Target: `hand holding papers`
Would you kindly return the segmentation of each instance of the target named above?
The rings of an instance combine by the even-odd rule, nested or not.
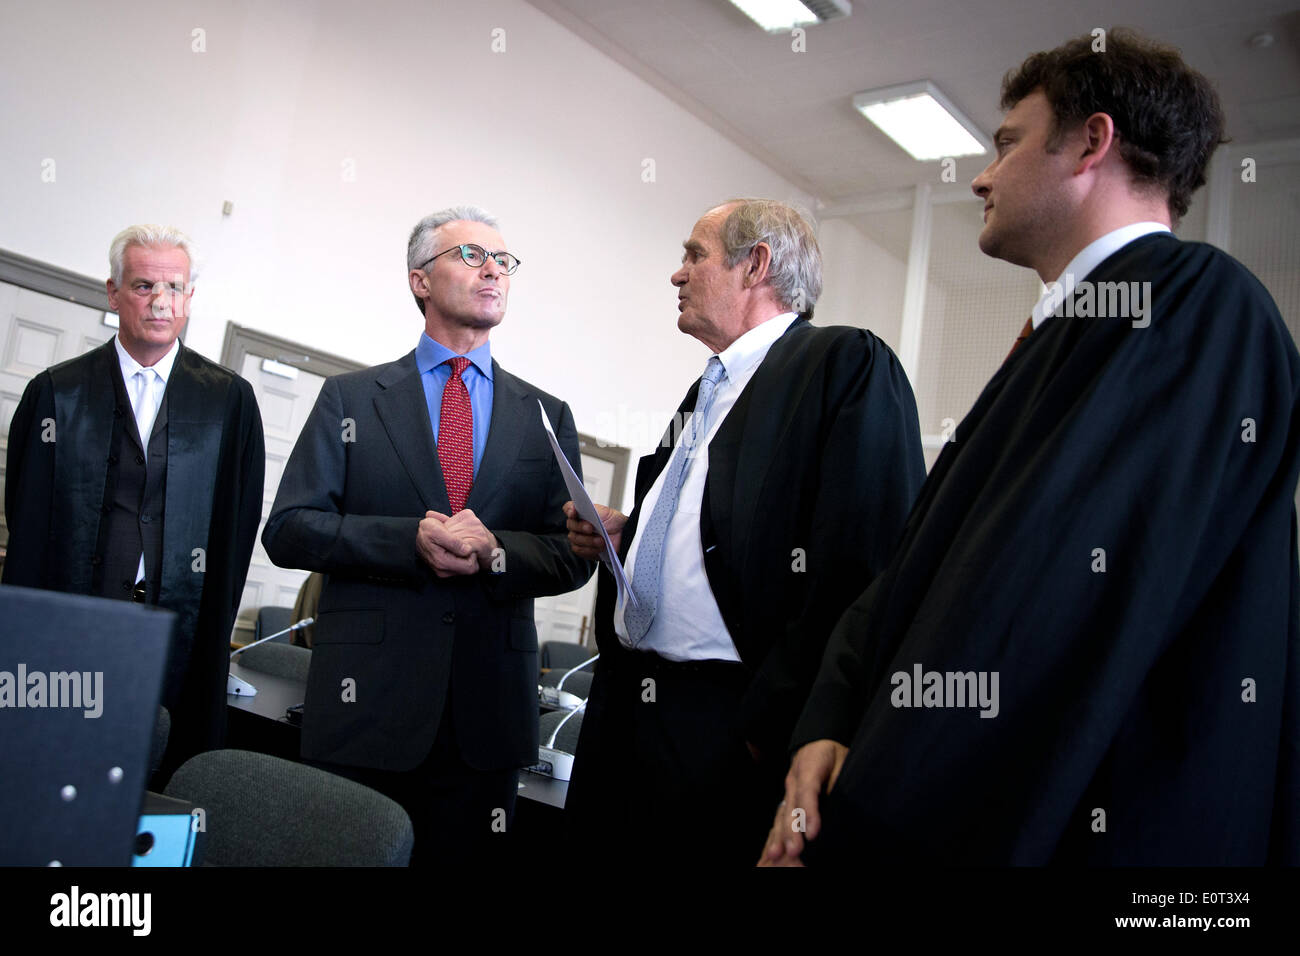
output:
[[[598,530],[604,542],[605,550],[600,559],[606,561],[610,567],[617,583],[620,604],[627,599],[635,607],[636,599],[615,548],[603,523],[595,505],[591,500],[584,486],[561,449],[540,401],[538,402],[543,424],[556,459],[559,464],[569,494],[580,518],[588,522]]]

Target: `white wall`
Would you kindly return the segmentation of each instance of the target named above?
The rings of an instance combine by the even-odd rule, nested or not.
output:
[[[676,298],[669,281],[694,220],[709,204],[736,195],[763,195],[810,204],[811,198],[522,0],[504,0],[491,6],[428,0],[226,0],[47,1],[5,6],[0,27],[0,247],[94,276],[104,276],[111,235],[130,222],[169,221],[190,232],[205,253],[187,343],[217,358],[227,320],[373,364],[411,350],[423,325],[406,287],[404,256],[408,231],[422,214],[455,202],[476,202],[500,216],[509,249],[522,259],[505,322],[492,336],[494,355],[509,369],[571,402],[581,431],[646,452],[708,357],[705,347],[675,330]],[[642,182],[643,159],[654,159],[656,182]],[[192,50],[195,29],[205,30],[206,53]],[[504,29],[505,53],[491,51],[496,28]],[[42,182],[43,161],[54,160],[54,182]],[[220,215],[223,200],[235,203],[232,217]],[[356,181],[342,175],[350,160]]]
[[[821,325],[849,325],[869,329],[897,353],[899,346],[907,263],[894,256],[852,224],[842,219],[826,219],[820,225],[818,237],[823,256],[824,292],[815,310],[815,322]]]

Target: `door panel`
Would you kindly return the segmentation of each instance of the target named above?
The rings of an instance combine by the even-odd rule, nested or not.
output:
[[[302,583],[309,574],[305,571],[280,568],[271,563],[261,543],[261,532],[275,498],[284,467],[324,382],[325,377],[277,363],[267,363],[261,355],[247,354],[239,373],[252,384],[261,411],[266,449],[266,471],[261,521],[241,602],[237,630],[252,629],[258,608],[265,605],[292,607]]]
[[[0,281],[0,501],[4,492],[4,470],[7,457],[9,426],[22,394],[28,382],[46,368],[77,356],[100,345],[113,336],[114,329],[104,324],[104,312]],[[8,531],[0,514],[0,545],[7,543]]]

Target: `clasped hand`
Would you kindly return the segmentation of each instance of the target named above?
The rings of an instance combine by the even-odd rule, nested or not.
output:
[[[477,573],[481,568],[490,566],[493,552],[498,546],[498,541],[471,510],[465,509],[450,517],[435,511],[428,511],[418,525],[416,547],[421,557],[440,578]]]

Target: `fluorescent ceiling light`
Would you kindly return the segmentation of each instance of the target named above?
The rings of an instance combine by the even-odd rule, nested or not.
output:
[[[763,29],[770,32],[790,30],[794,27],[818,22],[818,18],[801,0],[731,0],[732,3]]]
[[[853,106],[917,160],[927,161],[950,157],[983,154],[991,149],[991,142],[976,125],[965,117],[929,80],[855,94]]]

